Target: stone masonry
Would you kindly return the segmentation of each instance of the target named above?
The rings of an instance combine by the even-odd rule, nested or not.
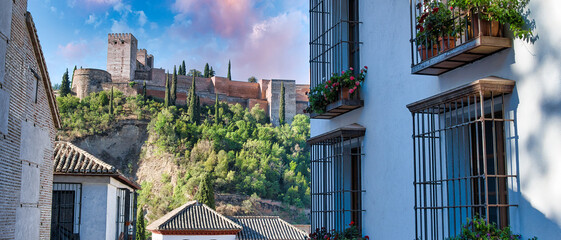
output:
[[[76,70],[73,81],[72,92],[80,98],[84,98],[91,93],[103,90],[109,90],[113,87],[119,90],[128,96],[136,95],[142,92],[142,84],[146,82],[148,96],[163,99],[165,92],[165,83],[166,73],[164,69],[154,67],[154,56],[148,53],[147,49],[138,49],[138,40],[131,33],[109,33],[108,37],[107,60],[107,71],[98,69],[80,69]],[[198,77],[195,79],[196,91],[201,100],[202,104],[213,105],[217,94],[220,100],[233,104],[238,103],[245,107],[253,107],[258,104],[267,113],[273,124],[278,124],[280,97],[280,89],[281,81],[285,83],[286,122],[290,123],[295,115],[303,112],[307,105],[308,99],[306,93],[309,89],[309,85],[296,84],[294,80],[279,80],[275,79],[269,80],[263,79],[255,83],[239,81],[232,81],[226,78],[216,76],[209,78],[202,78]],[[186,105],[186,97],[192,82],[192,77],[178,75],[177,105]],[[130,86],[130,82],[135,82],[134,88]]]
[[[52,188],[53,150],[56,128],[60,128],[60,120],[55,98],[52,90],[44,58],[31,15],[27,10],[27,0],[10,1],[0,1],[0,128],[0,198],[0,239],[50,239],[51,210]]]

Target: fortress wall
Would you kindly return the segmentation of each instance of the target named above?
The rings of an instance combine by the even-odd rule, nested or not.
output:
[[[74,77],[73,81],[72,92],[76,94],[78,98],[82,99],[88,95],[93,92],[98,92],[103,90],[102,84],[107,83],[111,83],[111,74],[106,71],[98,69],[91,69],[85,68],[87,69],[77,69],[74,73]]]
[[[135,75],[134,80],[145,80],[150,81],[152,76],[152,75],[151,71],[145,71],[137,70],[136,72],[135,70]]]
[[[136,56],[136,60],[141,64],[145,66],[147,66],[147,50],[145,49],[139,49],[137,52]]]
[[[270,85],[271,80],[261,79],[257,81],[260,85],[260,99],[266,99],[267,97],[267,92]]]
[[[309,116],[309,113],[305,113],[304,111],[308,106],[308,102],[306,101],[302,102],[304,101],[297,101],[296,104],[296,114],[305,114]]]
[[[103,83],[102,85],[102,89],[106,91],[111,91],[112,86],[115,90],[117,90],[121,92],[126,96],[135,96],[141,93],[141,85],[137,83],[134,87],[132,87],[127,83]]]
[[[310,85],[298,84],[295,85],[296,97],[296,101],[302,101],[307,103],[308,101],[308,96],[305,94],[310,91]]]
[[[211,78],[212,83],[214,87],[214,92],[220,94],[224,94],[228,95],[229,93],[229,82],[231,81],[226,78],[222,77],[215,76]]]
[[[200,77],[196,77],[195,80],[195,87],[197,92],[203,91],[208,92],[213,92],[211,91],[213,88],[211,79],[207,78]],[[190,89],[192,84],[192,77],[180,75],[178,75],[178,89]],[[165,83],[164,81],[164,85],[165,87]]]
[[[248,99],[248,108],[251,109],[256,105],[259,104],[259,107],[267,113],[268,111],[268,104],[267,100],[259,99]]]
[[[296,103],[295,80],[281,80],[273,79],[270,83],[267,92],[267,100],[269,103],[269,114],[271,121],[274,125],[278,125],[279,123],[280,94],[281,90],[281,83],[284,82],[285,92],[285,118],[286,122],[290,124],[292,120],[296,113]]]
[[[161,69],[153,69],[155,68],[151,69],[151,79],[150,84],[152,85],[163,86],[161,87],[165,86],[165,70],[160,68]],[[147,83],[148,85],[148,82]]]
[[[259,99],[260,97],[259,91],[260,93],[259,85],[258,83],[254,83],[237,81],[230,81],[229,83],[228,96],[244,98],[249,99]]]

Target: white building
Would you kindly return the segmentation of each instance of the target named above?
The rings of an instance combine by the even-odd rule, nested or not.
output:
[[[423,61],[417,46],[412,39],[417,33],[415,20],[419,13],[415,6],[422,0],[400,1],[310,0],[310,37],[311,89],[328,80],[332,74],[354,67],[355,71],[366,65],[369,69],[358,99],[337,102],[327,107],[328,113],[312,116],[311,127],[312,228],[343,229],[352,221],[361,225],[363,235],[369,235],[371,239],[442,239],[459,234],[460,226],[469,218],[479,215],[500,226],[510,225],[513,232],[521,234],[525,239],[536,236],[540,239],[558,239],[561,235],[561,123],[561,48],[555,45],[561,42],[561,36],[558,26],[561,22],[561,0],[531,0],[528,7],[530,20],[534,20],[534,38],[530,41],[514,39],[507,28],[502,35],[491,37],[477,34],[474,21],[454,42],[455,47],[446,51],[436,47],[434,56]]]
[[[74,145],[68,142],[56,142],[55,151],[51,229],[51,239],[79,239],[83,240],[90,239],[95,240],[102,239],[111,240],[134,239],[134,234],[136,223],[136,191],[140,189],[140,186],[127,178],[115,168]]]

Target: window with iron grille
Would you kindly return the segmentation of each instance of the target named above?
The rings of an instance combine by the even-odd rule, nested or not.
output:
[[[81,192],[81,184],[63,183],[53,183],[52,207],[51,222],[51,240],[68,240],[79,239],[80,229]]]
[[[117,190],[117,220],[116,222],[117,226],[116,239],[128,239],[133,236],[134,233],[136,205],[136,193],[125,188],[121,188]]]
[[[308,140],[311,150],[311,223],[312,229],[325,227],[328,229],[344,230],[350,222],[354,222],[361,230],[362,226],[362,200],[361,171],[363,156],[362,147],[362,140],[365,130],[362,126],[355,124],[330,132],[317,136]]]
[[[502,228],[509,225],[509,209],[515,205],[508,203],[508,183],[516,180],[515,162],[507,153],[507,146],[510,151],[515,151],[514,144],[509,144],[509,139],[514,139],[513,126],[513,119],[508,117],[505,111],[505,96],[512,92],[514,85],[513,81],[493,77],[479,80],[467,85],[445,92],[421,101],[408,105],[413,117],[415,220],[416,239],[446,239],[460,234],[462,225],[466,223],[468,218],[480,217]]]
[[[330,78],[332,73],[339,73],[352,67],[358,72],[360,68],[359,57],[359,47],[361,43],[359,40],[359,21],[358,0],[310,0],[310,53],[311,87],[312,89],[319,84],[326,81]]]

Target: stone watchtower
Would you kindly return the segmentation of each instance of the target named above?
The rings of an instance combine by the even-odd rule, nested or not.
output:
[[[131,33],[110,33],[108,36],[107,68],[107,70],[111,75],[113,83],[121,83],[130,81],[134,79],[135,73],[137,66],[137,47],[138,43],[136,38]]]

